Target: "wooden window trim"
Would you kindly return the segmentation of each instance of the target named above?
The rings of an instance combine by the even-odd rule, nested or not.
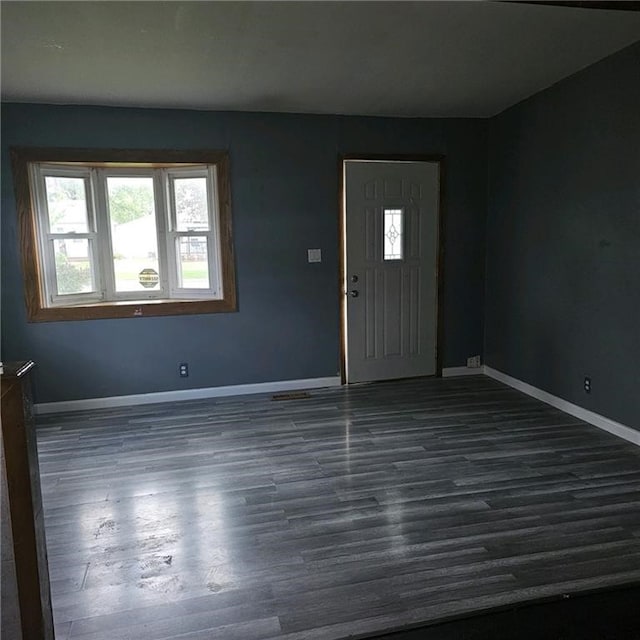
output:
[[[19,230],[19,236],[24,282],[24,291],[28,320],[32,322],[79,320],[216,313],[237,311],[237,297],[232,233],[229,155],[226,151],[197,150],[193,151],[171,150],[144,150],[11,147],[11,155]],[[83,305],[47,307],[42,298],[42,288],[35,210],[29,180],[29,163],[53,163],[86,163],[95,166],[125,166],[134,164],[157,168],[178,167],[199,164],[215,164],[217,172],[220,252],[222,275],[223,298],[214,300],[154,300],[94,303]]]

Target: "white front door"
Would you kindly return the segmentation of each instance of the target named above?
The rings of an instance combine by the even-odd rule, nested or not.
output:
[[[348,383],[431,375],[436,374],[437,322],[439,199],[440,164],[436,161],[413,162],[346,160],[344,164],[345,206],[345,327],[345,351],[346,379]]]

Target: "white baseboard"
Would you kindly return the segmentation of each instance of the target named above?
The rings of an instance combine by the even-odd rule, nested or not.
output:
[[[456,367],[450,367],[442,369],[442,377],[452,377],[474,375],[479,375],[484,373],[484,366],[477,367],[471,368],[464,366],[460,366]]]
[[[109,408],[186,400],[204,399],[231,396],[334,387],[342,385],[340,376],[280,381],[172,391],[44,403],[35,404],[33,408],[35,414],[47,414],[83,410]],[[562,411],[639,446],[640,446],[640,431],[583,408],[488,366],[484,365],[478,368],[456,367],[443,368],[442,377],[464,376],[484,374]]]
[[[596,413],[569,402],[502,372],[485,365],[483,368],[486,375],[550,405],[562,411],[634,444],[640,446],[640,431],[622,424]]]
[[[150,393],[75,400],[34,404],[34,410],[35,414],[47,414],[73,411],[108,408],[187,400],[204,399],[229,396],[268,393],[340,386],[341,380],[340,376],[292,380],[203,388],[178,390]]]

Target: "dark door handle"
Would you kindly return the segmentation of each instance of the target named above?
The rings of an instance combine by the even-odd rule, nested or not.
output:
[[[349,292],[348,290],[348,295],[355,298],[359,296],[359,292],[356,290],[350,290]]]

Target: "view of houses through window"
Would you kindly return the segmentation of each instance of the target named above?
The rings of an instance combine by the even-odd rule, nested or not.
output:
[[[107,177],[107,197],[112,249],[115,288],[116,292],[130,292],[159,289],[158,236],[154,195],[154,182],[152,177]],[[45,180],[50,232],[66,236],[54,240],[54,248],[57,291],[58,295],[87,293],[95,289],[89,239],[73,237],[78,234],[87,233],[89,213],[84,178],[47,176]],[[179,280],[183,288],[209,288],[207,241],[205,236],[190,234],[209,229],[209,218],[207,202],[206,177],[174,179],[174,197],[178,231],[190,233],[179,239]]]

